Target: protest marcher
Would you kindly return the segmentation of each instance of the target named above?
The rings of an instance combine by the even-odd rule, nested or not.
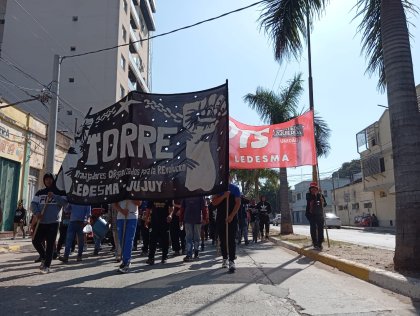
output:
[[[54,245],[56,238],[61,217],[61,208],[67,204],[66,193],[57,189],[55,185],[54,176],[50,173],[44,174],[43,181],[46,188],[37,191],[31,203],[31,209],[38,222],[34,232],[32,242],[35,248],[38,252],[42,261],[40,268],[41,272],[46,273],[50,272],[50,267],[53,256]]]
[[[257,205],[257,206],[259,213],[260,229],[261,239],[263,239],[264,233],[264,226],[265,228],[265,239],[269,239],[269,234],[270,220],[269,215],[271,212],[271,205],[270,203],[266,201],[266,197],[263,195],[260,196],[260,201]]]
[[[121,248],[118,236],[117,227],[117,218],[118,212],[115,208],[111,207],[110,212],[108,212],[109,216],[109,221],[111,225],[110,224],[112,238],[111,242],[112,246],[111,251],[113,251],[115,256],[116,262],[120,262],[121,260]]]
[[[234,260],[236,256],[236,245],[235,240],[237,228],[237,213],[239,210],[241,203],[241,195],[239,187],[232,183],[229,183],[229,190],[221,194],[212,196],[212,202],[217,208],[217,213],[216,222],[218,234],[220,241],[220,246],[223,258],[222,267],[225,268],[229,266],[229,271],[233,273],[236,269]]]
[[[117,220],[117,224],[118,236],[120,244],[122,251],[122,262],[117,272],[124,273],[128,273],[131,263],[131,259],[133,243],[134,238],[136,230],[138,218],[138,208],[141,204],[141,201],[135,200],[125,200],[117,203],[113,203],[113,207],[118,211]]]
[[[255,199],[251,199],[251,201],[248,207],[248,211],[252,232],[253,243],[257,243],[260,229],[259,218],[259,214]]]
[[[53,255],[53,259],[56,259],[60,254],[62,247],[66,245],[66,241],[68,228],[70,220],[70,213],[66,211],[68,207],[67,205],[63,210],[62,215],[61,221],[59,225],[59,238],[57,242],[56,249],[56,250]]]
[[[323,230],[324,226],[324,221],[323,208],[327,205],[324,197],[319,191],[318,185],[316,182],[312,182],[309,187],[309,191],[306,195],[307,202],[305,215],[310,223],[310,231],[313,247],[318,250],[322,250],[322,244],[324,240]]]
[[[238,246],[239,244],[240,246],[243,236],[245,245],[249,245],[248,234],[248,229],[249,221],[248,216],[249,216],[247,211],[248,207],[249,201],[246,197],[242,195],[241,198],[241,206],[238,212]]]
[[[26,237],[25,229],[26,223],[26,216],[27,212],[25,208],[23,206],[23,202],[21,199],[18,203],[18,207],[15,211],[14,220],[14,227],[12,240],[16,238],[17,230],[18,226],[21,230],[23,239],[27,238]]]
[[[180,220],[184,227],[186,234],[186,257],[183,259],[185,263],[193,260],[193,249],[194,251],[194,259],[199,259],[199,252],[200,238],[202,225],[208,222],[208,218],[207,207],[206,208],[204,197],[197,196],[197,197],[186,198],[182,202],[181,207],[181,211]]]
[[[139,215],[140,229],[141,237],[142,239],[141,256],[146,256],[148,255],[150,239],[149,227],[150,225],[150,217],[148,216],[147,207],[147,201],[142,201],[142,203],[139,210]]]
[[[212,245],[215,245],[216,243],[217,236],[216,223],[216,214],[217,210],[216,208],[211,202],[210,198],[206,198],[206,203],[208,207],[209,227],[209,236],[212,241]]]
[[[93,227],[98,219],[101,217],[105,210],[104,206],[105,207],[108,207],[101,204],[92,205],[91,211],[90,224]],[[95,256],[99,255],[99,251],[103,250],[102,249],[102,239],[94,234],[93,233],[94,246],[94,250],[93,255]]]
[[[66,242],[65,247],[64,255],[59,257],[59,260],[67,264],[71,249],[74,249],[74,240],[77,235],[78,252],[77,261],[82,261],[82,256],[84,248],[84,236],[83,229],[85,225],[86,225],[91,214],[91,206],[70,204],[65,208],[65,213],[69,214],[69,224],[67,230]]]
[[[170,224],[170,234],[173,252],[173,256],[180,256],[181,252],[185,252],[186,243],[185,238],[185,230],[183,226],[181,230],[180,212],[182,200],[174,200],[174,206],[173,211],[171,215],[172,216],[172,220]]]
[[[173,207],[173,202],[170,200],[157,200],[153,201],[148,201],[147,212],[146,216],[151,218],[150,229],[150,236],[149,251],[148,258],[146,262],[147,264],[152,265],[155,263],[155,256],[158,240],[162,250],[162,254],[161,263],[166,263],[168,255],[169,241],[170,236],[169,231],[169,225],[172,219]]]

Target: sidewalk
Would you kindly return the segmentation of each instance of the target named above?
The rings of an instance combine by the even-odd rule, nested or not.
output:
[[[363,280],[379,286],[386,289],[402,294],[414,299],[420,299],[420,279],[409,277],[396,273],[376,268],[366,265],[343,259],[317,251],[312,249],[299,246],[290,242],[284,241],[276,236],[270,236],[269,238],[273,243],[298,253],[314,260],[336,268],[339,270]]]
[[[2,233],[0,237],[0,254],[6,252],[14,252],[27,251],[31,250],[35,251],[35,249],[33,248],[31,236],[27,236],[24,240],[20,235],[13,240],[8,235],[10,234],[4,234]],[[12,234],[9,235],[12,236]]]

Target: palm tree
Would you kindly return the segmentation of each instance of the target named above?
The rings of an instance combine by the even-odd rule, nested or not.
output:
[[[301,74],[297,74],[293,79],[289,81],[288,86],[284,88],[278,95],[271,91],[258,87],[255,94],[248,94],[243,98],[251,107],[257,111],[263,121],[271,125],[285,122],[290,120],[299,115],[297,110],[299,98],[303,90],[302,83]],[[281,225],[281,234],[293,234],[293,229],[289,204],[288,197],[288,193],[289,187],[287,177],[287,168],[280,168],[279,179],[280,177],[280,187],[279,191],[281,216],[282,216]],[[316,117],[320,124],[315,124],[315,136],[323,138],[315,142],[320,147],[316,150],[318,154],[326,155],[329,150],[328,138],[329,136],[329,130],[325,122]]]
[[[406,12],[415,12],[413,1],[405,0],[356,0],[357,16],[362,16],[362,21],[358,29],[362,34],[362,49],[369,60],[367,72],[377,72],[379,76],[378,86],[387,90],[388,104],[390,115],[396,198],[396,245],[394,261],[396,270],[403,270],[420,271],[420,251],[418,251],[418,241],[420,237],[420,223],[417,219],[420,202],[420,165],[416,162],[420,154],[420,115],[416,97],[413,69]],[[292,56],[298,58],[302,51],[302,39],[308,39],[309,33],[304,26],[309,26],[311,22],[305,23],[307,13],[310,21],[324,11],[327,0],[303,0],[299,1],[281,0],[265,0],[260,22],[274,43],[275,58],[280,61]]]
[[[279,174],[275,170],[269,169],[253,169],[249,170],[245,169],[239,170],[231,170],[232,174],[234,175],[241,186],[242,191],[246,195],[255,196],[253,197],[258,197],[261,185],[260,180],[265,179],[268,181],[272,181],[276,178],[278,182]]]

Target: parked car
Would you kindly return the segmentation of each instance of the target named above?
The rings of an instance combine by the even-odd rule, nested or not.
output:
[[[271,222],[272,222],[273,225],[277,226],[281,224],[281,214],[277,214],[275,218],[273,218]]]
[[[334,227],[340,229],[341,227],[341,220],[336,214],[332,213],[326,213],[325,216],[325,226],[328,228],[332,228]]]

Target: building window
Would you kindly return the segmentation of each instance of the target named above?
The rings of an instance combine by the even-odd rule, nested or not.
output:
[[[78,16],[73,16],[72,19],[72,21],[76,22],[77,20],[78,22]]]
[[[74,82],[74,78],[72,77],[68,79],[70,83],[73,83]]]
[[[75,46],[71,46],[70,49],[70,51],[76,51],[76,47]]]
[[[343,209],[344,207],[344,210],[346,210],[348,209],[348,205],[344,205]]]
[[[380,194],[379,194],[381,198],[383,198],[387,196],[386,192],[382,191],[380,191]]]
[[[383,157],[379,159],[380,165],[380,172],[385,172],[385,162]]]
[[[296,198],[297,200],[301,200],[302,196],[301,198],[301,193],[297,193]]]
[[[339,205],[338,209],[339,207],[339,210],[343,210],[344,209],[342,205]]]
[[[123,25],[122,27],[122,37],[124,41],[125,42],[126,42],[127,34],[127,32],[125,28],[124,27]]]
[[[366,203],[364,203],[364,207],[365,209],[368,208],[372,208],[372,203],[370,202]]]
[[[0,24],[5,24],[5,19],[0,19]]]
[[[352,209],[354,210],[358,210],[359,208],[359,203],[355,203],[353,204],[352,205]]]
[[[123,86],[121,84],[120,87],[120,98],[123,98],[125,95],[125,90]]]
[[[329,191],[325,190],[323,192],[324,197],[328,197],[328,192]]]
[[[121,55],[120,64],[120,65],[123,70],[125,70],[126,62],[125,58]]]
[[[126,13],[128,12],[128,8],[127,1],[125,0],[123,0],[123,8]]]

